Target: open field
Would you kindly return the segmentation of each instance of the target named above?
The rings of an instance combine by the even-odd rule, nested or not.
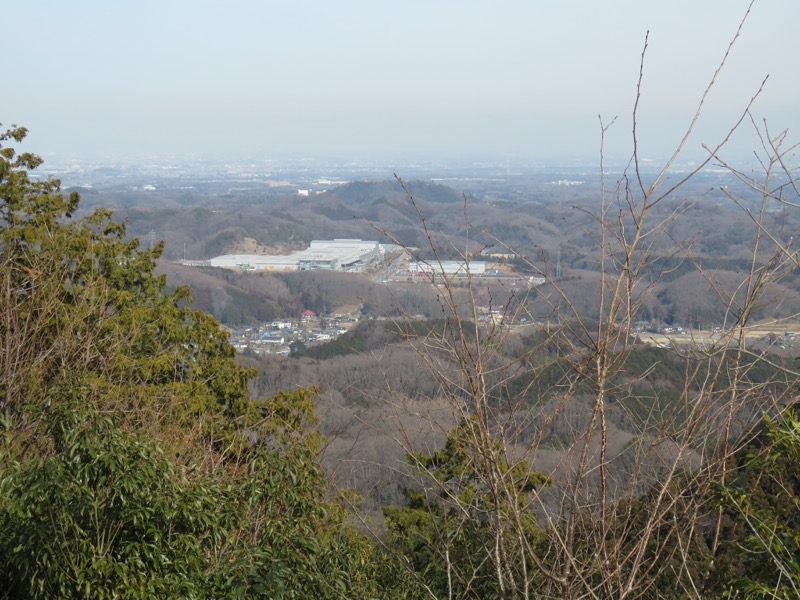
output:
[[[680,332],[660,333],[643,332],[638,335],[641,342],[659,347],[668,347],[678,345],[690,345],[703,348],[713,348],[728,344],[729,339],[742,335],[747,343],[759,342],[768,339],[773,343],[778,340],[784,339],[788,342],[797,342],[800,338],[800,324],[794,319],[782,319],[758,323],[745,327],[742,332],[737,328],[724,329],[719,327],[712,330],[684,330]]]

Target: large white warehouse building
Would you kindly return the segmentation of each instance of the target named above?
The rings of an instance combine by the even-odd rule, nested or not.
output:
[[[293,271],[311,269],[323,269],[338,270],[357,267],[373,260],[382,255],[382,246],[376,241],[363,241],[359,239],[336,239],[332,240],[313,240],[308,249],[290,254],[278,256],[243,254],[222,255],[203,262],[191,262],[196,265],[248,270]]]

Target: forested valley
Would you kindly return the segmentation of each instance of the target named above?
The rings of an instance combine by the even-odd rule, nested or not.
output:
[[[4,132],[0,168],[2,289],[0,543],[4,597],[266,597],[277,598],[604,597],[793,597],[800,583],[798,525],[800,419],[794,411],[797,382],[795,352],[768,335],[751,336],[752,326],[792,329],[797,311],[796,205],[769,186],[727,206],[646,195],[620,219],[573,209],[579,220],[558,230],[550,221],[519,226],[544,244],[517,256],[548,283],[520,288],[443,276],[427,284],[387,286],[362,275],[318,272],[272,275],[185,267],[163,258],[163,243],[146,247],[107,209],[81,207],[77,191],[61,191],[59,181],[33,176],[42,159],[22,149],[27,131],[15,127]],[[407,236],[421,254],[467,259],[471,242],[482,248],[515,230],[474,226],[470,216],[432,232],[424,229],[444,203],[472,210],[467,196],[431,185],[407,186],[401,181],[355,187],[362,204],[394,189],[390,206],[407,214]],[[319,310],[353,302],[361,305],[361,321],[337,340],[299,350],[291,356],[236,355],[216,317],[231,325],[290,317],[311,306]],[[718,324],[713,340],[665,344],[645,343],[633,324],[647,320],[693,326],[692,320]],[[692,212],[722,214],[713,231],[681,229],[705,222]],[[559,252],[560,278],[540,261]],[[377,212],[366,225],[387,233],[393,221],[377,223]],[[353,192],[345,186],[321,205]],[[482,305],[500,318],[482,319]],[[708,248],[726,243],[723,256]]]
[[[634,108],[632,160],[617,169],[603,163],[592,173],[503,174],[443,181],[393,179],[341,182],[315,194],[265,193],[233,187],[70,188],[42,173],[42,158],[28,150],[25,127],[11,126],[0,134],[0,596],[6,598],[795,598],[800,596],[800,420],[797,404],[800,294],[797,242],[800,214],[794,145],[750,116],[751,103],[723,140],[700,163],[678,163],[686,138],[659,168],[640,160]],[[218,254],[284,254],[332,237],[374,239],[392,249],[386,263],[343,271],[258,272],[202,266]],[[349,326],[280,353],[237,349],[230,343],[235,329],[284,328],[304,315],[328,322],[346,312]],[[725,157],[725,143],[739,127],[751,127],[761,143],[754,166],[736,167]],[[412,262],[435,266],[425,277],[387,275]]]

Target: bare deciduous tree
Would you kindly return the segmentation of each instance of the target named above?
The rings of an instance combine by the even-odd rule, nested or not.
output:
[[[481,289],[483,282],[469,271],[470,258],[487,238],[501,247],[504,243],[471,222],[465,197],[463,219],[467,242],[460,247],[437,229],[400,178],[409,202],[416,211],[427,242],[424,254],[434,273],[430,280],[442,304],[443,322],[426,329],[398,323],[437,384],[436,398],[445,401],[458,425],[441,451],[432,453],[399,428],[394,437],[406,453],[416,480],[405,512],[389,511],[389,551],[412,541],[427,565],[408,564],[431,597],[577,598],[705,597],[719,581],[716,560],[722,548],[723,509],[710,503],[712,484],[728,482],[732,455],[748,441],[749,432],[764,412],[778,414],[792,399],[797,374],[779,360],[752,347],[754,341],[782,328],[780,321],[754,322],[784,300],[780,285],[796,274],[798,255],[791,233],[768,226],[770,213],[800,209],[799,194],[786,132],[773,135],[750,116],[763,81],[728,132],[690,172],[676,175],[674,167],[701,117],[708,97],[749,14],[749,7],[673,153],[654,175],[642,168],[638,115],[643,96],[647,40],[642,54],[632,117],[632,154],[627,169],[613,184],[607,181],[604,153],[605,139],[615,122],[600,121],[600,160],[601,194],[587,230],[596,245],[600,272],[597,317],[589,320],[575,297],[552,278],[545,294],[534,289],[508,290],[503,298]],[[672,233],[702,198],[682,197],[683,186],[710,164],[725,168],[750,190],[745,198],[725,189],[729,202],[740,209],[751,222],[748,267],[731,290],[692,251],[691,242]],[[724,318],[716,331],[695,330],[678,340],[650,335],[649,346],[636,327],[667,266],[687,261],[715,292]],[[725,146],[739,128],[750,125],[760,135],[760,173],[748,173],[724,159]],[[522,349],[511,324],[535,320],[531,305],[549,308]],[[666,368],[681,382],[667,393],[652,379]],[[466,271],[457,279],[442,267],[448,258],[463,262]],[[496,318],[486,320],[480,309],[486,299]]]

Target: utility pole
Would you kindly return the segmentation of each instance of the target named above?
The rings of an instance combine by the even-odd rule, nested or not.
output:
[[[555,279],[558,280],[561,278],[561,252],[560,247],[557,251],[557,261],[556,266]]]

